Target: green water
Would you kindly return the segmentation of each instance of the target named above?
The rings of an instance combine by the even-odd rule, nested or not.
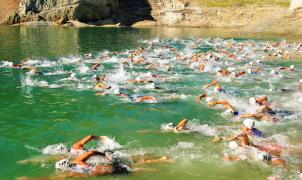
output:
[[[220,116],[220,112],[210,109],[204,105],[195,103],[193,99],[152,104],[140,104],[122,103],[112,96],[102,97],[96,97],[92,91],[77,91],[66,88],[53,89],[36,87],[29,88],[21,86],[20,74],[25,72],[14,69],[0,69],[0,76],[0,171],[0,179],[14,179],[18,177],[43,177],[55,175],[54,162],[31,164],[16,163],[21,160],[33,158],[41,155],[40,150],[48,145],[62,143],[70,145],[79,139],[89,134],[113,136],[118,142],[123,145],[125,149],[142,151],[159,156],[177,154],[176,163],[165,163],[143,166],[152,170],[133,173],[129,175],[98,177],[93,179],[214,179],[263,179],[272,174],[272,169],[268,166],[245,162],[229,163],[222,162],[222,145],[212,144],[211,138],[195,134],[183,134],[163,133],[159,132],[160,124],[168,122],[176,122],[182,118],[197,119],[202,123],[225,124],[226,120]],[[140,46],[139,40],[151,39],[156,37],[175,38],[231,36],[223,34],[207,32],[207,30],[167,28],[139,29],[83,28],[33,27],[0,27],[0,60],[18,62],[28,58],[56,60],[61,57],[67,57],[73,55],[81,55],[91,52],[96,54],[104,50],[115,51],[122,51],[136,48]],[[281,40],[285,37],[243,35],[237,34],[235,37],[244,39],[253,37],[259,39]],[[178,142],[194,142],[194,148],[175,148]],[[208,81],[205,76],[201,76],[199,80],[191,83],[202,84]],[[155,132],[140,132],[143,130],[149,130]]]

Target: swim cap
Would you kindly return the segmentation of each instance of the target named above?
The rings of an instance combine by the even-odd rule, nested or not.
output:
[[[255,61],[258,63],[262,63],[262,61],[260,60]]]
[[[220,92],[218,87],[215,87],[214,90],[216,92]]]
[[[252,70],[250,69],[249,69],[246,71],[250,74],[252,74]]]
[[[291,65],[290,68],[292,70],[296,69],[295,68],[295,65]]]
[[[231,75],[236,76],[236,73],[234,72],[232,72]]]
[[[249,102],[251,105],[255,105],[256,104],[256,100],[255,97],[251,97],[249,100]]]
[[[243,121],[243,125],[248,128],[251,129],[255,126],[255,121],[251,119],[246,119]]]
[[[206,100],[206,102],[212,102],[214,99],[211,97],[207,97]]]
[[[250,66],[251,65],[255,64],[253,62],[249,62]]]
[[[68,148],[63,144],[59,144],[55,149],[56,152],[63,153],[67,153],[68,152]]]
[[[233,115],[234,113],[235,112],[231,109],[227,109],[224,113],[224,114],[229,115]]]
[[[230,149],[234,149],[233,150],[238,148],[239,146],[237,142],[235,141],[230,141],[228,145]]]
[[[219,66],[216,70],[216,72],[218,72],[222,70]]]
[[[269,73],[272,74],[280,74],[275,70],[273,70]]]
[[[302,83],[302,79],[301,80],[300,78],[299,83]]]
[[[167,129],[173,129],[177,126],[173,123],[168,123],[166,126]]]
[[[65,170],[69,168],[73,165],[68,159],[63,159],[61,160],[57,162],[56,161],[55,168],[58,169]]]

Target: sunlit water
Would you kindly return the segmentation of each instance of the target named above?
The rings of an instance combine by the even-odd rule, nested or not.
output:
[[[55,162],[43,160],[42,151],[46,146],[61,143],[69,145],[89,134],[113,136],[122,146],[121,151],[128,154],[146,154],[156,157],[167,155],[176,161],[172,163],[144,165],[145,171],[135,172],[129,175],[98,177],[112,179],[256,179],[263,179],[272,174],[284,174],[287,179],[297,178],[301,156],[301,151],[289,158],[294,165],[287,170],[272,167],[260,162],[251,161],[227,162],[222,161],[223,151],[227,148],[226,144],[214,144],[210,141],[216,133],[215,126],[228,126],[239,129],[240,125],[231,123],[230,118],[223,115],[223,110],[209,108],[205,103],[196,103],[195,98],[202,90],[203,85],[215,79],[215,67],[206,67],[207,73],[200,73],[192,65],[176,62],[172,52],[162,49],[163,45],[173,46],[185,55],[212,50],[212,40],[208,39],[209,44],[195,49],[191,48],[197,38],[218,37],[229,38],[233,35],[218,32],[214,33],[196,29],[159,28],[143,29],[60,28],[48,27],[0,27],[0,60],[3,66],[11,66],[11,62],[17,63],[25,59],[30,59],[29,64],[37,67],[45,74],[44,76],[30,75],[24,70],[5,68],[0,68],[0,135],[1,152],[0,157],[0,179],[10,179],[18,177],[43,177],[56,175],[54,166]],[[248,103],[249,97],[264,94],[270,95],[270,100],[282,104],[282,108],[293,111],[293,115],[287,117],[277,124],[259,123],[257,127],[269,136],[277,134],[281,137],[288,137],[291,145],[301,144],[301,112],[299,99],[302,95],[299,91],[291,93],[270,92],[270,88],[297,88],[302,73],[300,61],[294,58],[289,60],[280,60],[260,65],[266,68],[264,73],[236,79],[220,79],[230,94],[218,96],[228,99],[244,112],[249,112],[255,110]],[[172,72],[167,72],[164,65],[160,70],[145,70],[143,65],[125,66],[120,64],[121,60],[127,57],[127,51],[136,49],[141,46],[148,48],[151,42],[155,44],[154,49],[147,52],[147,59],[157,61],[161,55],[172,65]],[[159,99],[160,103],[148,103],[136,104],[128,100],[118,98],[113,95],[105,96],[94,96],[99,91],[94,89],[94,75],[103,75],[107,74],[108,81],[122,92],[135,96],[146,95],[153,95]],[[183,118],[191,120],[191,125],[196,133],[186,133],[176,134],[161,131],[162,124],[172,122],[176,123]],[[257,45],[262,46],[268,41],[283,41],[286,37],[278,38],[271,36],[247,35],[234,34],[235,42],[239,42],[253,39]],[[165,76],[166,80],[155,82],[163,90],[153,90],[154,84],[132,85],[126,82],[131,79],[150,77],[150,73]],[[275,77],[269,73],[272,67],[287,66],[294,64],[297,70],[292,73],[283,73],[284,77]],[[243,70],[250,61],[256,62],[262,56],[258,54],[243,62],[232,64],[237,70]],[[90,66],[100,58],[104,67],[92,72]],[[82,63],[78,61],[91,51],[97,57]],[[19,163],[28,159],[36,163]],[[122,54],[115,56],[111,54],[116,50]],[[300,39],[290,37],[289,40],[298,42]],[[110,54],[110,58],[102,59],[105,54]]]

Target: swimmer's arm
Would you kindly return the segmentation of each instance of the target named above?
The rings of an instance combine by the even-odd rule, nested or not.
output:
[[[215,80],[213,82],[204,86],[203,88],[208,88],[215,85],[219,85],[220,86],[219,82]]]
[[[255,118],[255,114],[243,114],[238,117],[240,118]]]
[[[236,111],[234,107],[227,101],[226,100],[220,100],[222,101],[217,101],[216,100],[215,105],[217,104],[220,104],[224,106],[228,109],[230,109],[235,112]]]
[[[188,120],[186,119],[184,119],[180,121],[176,127],[177,130],[181,130],[185,128],[185,127],[188,122]]]
[[[100,137],[92,135],[89,135],[87,136],[81,140],[75,143],[72,147],[74,149],[83,149],[84,145],[88,143],[90,141],[94,139],[96,139],[100,138]]]
[[[88,163],[87,165],[86,160],[90,158],[92,156],[96,154],[96,151],[90,150],[92,151],[89,151],[86,153],[82,155],[81,155],[74,160],[73,163],[78,164],[76,165],[81,165],[88,166]]]

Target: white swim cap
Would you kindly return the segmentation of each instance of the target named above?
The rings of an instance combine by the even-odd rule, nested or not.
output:
[[[212,102],[214,99],[211,97],[207,97],[206,100],[206,102]]]
[[[279,73],[275,70],[273,70],[269,73],[272,74],[277,74]]]
[[[68,148],[63,144],[59,144],[55,149],[56,152],[61,153],[67,153],[68,152]]]
[[[251,105],[255,105],[256,104],[256,100],[255,97],[251,97],[249,100],[249,102]]]
[[[239,146],[237,142],[235,141],[230,141],[228,146],[229,146],[230,149],[234,149],[233,150],[238,148]]]
[[[231,75],[236,76],[236,73],[234,72],[232,72]]]
[[[222,70],[219,66],[216,70],[216,72],[218,72]]]
[[[249,62],[249,64],[253,66],[254,63],[253,62]]]
[[[262,63],[262,61],[260,60],[255,61],[258,63]]]
[[[295,68],[295,65],[291,65],[290,68],[292,70],[296,69]]]
[[[302,79],[301,80],[300,78],[299,83],[302,83]]]
[[[167,123],[169,124],[165,125],[165,129],[169,129],[172,130],[177,126],[173,123]]]
[[[246,71],[250,74],[253,72],[251,71],[253,70],[249,69]]]
[[[243,121],[243,125],[248,128],[250,129],[254,128],[255,124],[255,121],[251,119],[246,119]]]
[[[75,73],[71,73],[70,77],[75,77]]]
[[[214,87],[214,91],[217,92],[219,92],[219,87]]]
[[[227,109],[224,113],[224,114],[229,115],[233,115],[234,113],[235,112],[231,109]]]
[[[55,168],[58,169],[65,170],[71,167],[72,165],[72,163],[67,159],[63,159],[61,160],[57,162],[56,161]]]

